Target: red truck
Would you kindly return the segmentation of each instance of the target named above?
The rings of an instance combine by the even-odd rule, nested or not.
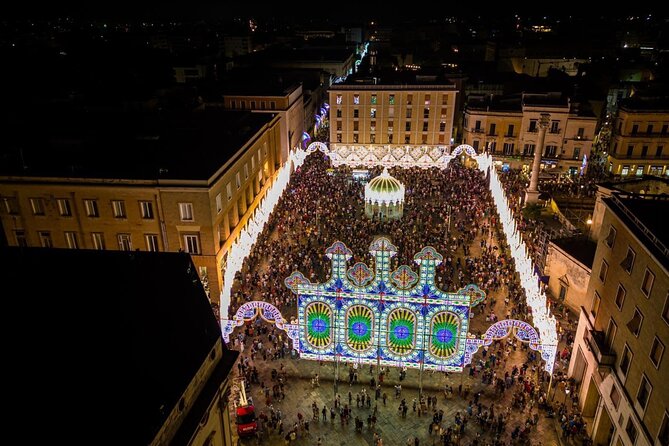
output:
[[[242,437],[255,435],[257,431],[257,424],[255,410],[253,403],[246,398],[245,383],[243,380],[241,383],[239,395],[239,404],[236,410],[236,420],[238,435]]]

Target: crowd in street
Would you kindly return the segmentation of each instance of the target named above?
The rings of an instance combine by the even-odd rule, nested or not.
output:
[[[368,248],[375,235],[385,235],[399,248],[393,268],[401,264],[414,266],[413,255],[426,245],[432,246],[445,257],[437,272],[437,282],[444,291],[454,291],[472,282],[488,293],[486,300],[474,309],[469,331],[480,336],[493,321],[511,318],[532,321],[498,223],[484,174],[454,161],[444,170],[394,169],[389,173],[406,185],[406,200],[402,219],[394,221],[369,220],[364,214],[363,185],[353,179],[349,169],[329,169],[328,161],[318,153],[310,156],[292,178],[290,184],[234,284],[230,315],[247,300],[262,300],[274,303],[288,320],[296,316],[296,297],[284,286],[284,279],[297,269],[313,282],[323,282],[328,275],[329,262],[324,253],[326,247],[339,240],[345,243],[355,255],[350,264],[358,260],[370,264]],[[282,413],[281,405],[290,384],[282,363],[291,353],[290,342],[283,332],[258,320],[233,334],[232,347],[243,351],[238,371],[262,402],[258,439],[282,438],[287,445],[304,438],[310,441],[299,443],[321,445],[320,428],[329,425],[330,429],[351,430],[361,435],[370,435],[374,445],[399,444],[396,439],[382,438],[376,427],[379,412],[396,408],[398,418],[425,417],[425,427],[431,444],[485,446],[529,443],[530,436],[543,416],[558,417],[565,436],[580,437],[584,429],[583,421],[569,401],[557,408],[546,391],[548,378],[539,355],[512,335],[480,350],[467,368],[468,384],[459,386],[445,373],[446,384],[442,392],[418,394],[415,398],[404,395],[401,385],[407,370],[396,369],[368,370],[351,365],[349,369],[349,390],[342,389],[329,404],[311,403],[309,418],[299,409],[295,415]],[[564,345],[559,354],[557,370],[565,371],[574,336],[565,328],[561,338]],[[512,173],[503,181],[509,195],[516,197],[525,190],[521,177]],[[464,407],[447,420],[444,415],[444,408],[456,397]],[[419,445],[419,435],[410,435],[405,444]],[[391,376],[396,387],[391,398],[387,394]],[[312,387],[319,387],[319,375],[311,375]],[[380,169],[372,169],[371,178],[380,173]]]

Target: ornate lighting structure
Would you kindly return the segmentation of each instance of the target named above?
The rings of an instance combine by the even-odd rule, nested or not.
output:
[[[378,176],[374,178],[365,185],[365,212],[368,218],[376,217],[392,219],[398,219],[402,217],[405,194],[405,186],[400,182],[389,174],[388,169],[384,168],[383,172]]]

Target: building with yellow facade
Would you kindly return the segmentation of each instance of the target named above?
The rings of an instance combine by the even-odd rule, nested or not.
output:
[[[669,341],[669,242],[663,218],[669,211],[669,201],[665,196],[628,194],[621,192],[614,192],[605,197],[599,197],[593,220],[598,228],[596,236],[597,246],[586,294],[588,303],[581,308],[568,374],[575,382],[578,402],[594,444],[629,446],[667,445],[669,441],[669,387],[663,382],[669,374],[669,363],[663,356]]]
[[[634,96],[620,101],[618,112],[613,124],[608,161],[608,170],[611,174],[622,177],[638,177],[646,174],[660,176],[669,174],[668,166],[669,162],[669,98],[646,98]]]
[[[438,79],[423,79],[415,76],[409,83],[401,83],[398,78],[381,78],[371,79],[354,79],[342,84],[335,84],[330,87],[329,93],[330,115],[330,150],[346,157],[358,157],[364,160],[365,154],[371,152],[379,152],[379,157],[392,156],[399,159],[405,156],[418,162],[421,156],[429,155],[434,148],[448,152],[452,143],[453,121],[455,112],[456,90],[454,85]]]
[[[575,103],[562,94],[525,94],[506,96],[488,96],[470,97],[465,108],[463,124],[463,142],[472,146],[477,151],[487,151],[491,153],[497,165],[507,165],[512,168],[531,169],[535,149],[540,146],[543,132],[543,146],[538,149],[542,151],[541,167],[549,172],[577,174],[584,168],[590,156],[597,126],[597,118],[581,104]],[[547,129],[542,129],[540,122],[542,114],[547,116]]]
[[[271,184],[281,156],[281,119],[278,114],[207,110],[193,112],[140,114],[96,112],[49,114],[47,119],[35,118],[40,124],[40,131],[9,142],[3,149],[3,162],[0,168],[0,220],[9,245],[81,249],[140,251],[184,251],[190,253],[213,302],[218,302],[221,288],[221,262]]]

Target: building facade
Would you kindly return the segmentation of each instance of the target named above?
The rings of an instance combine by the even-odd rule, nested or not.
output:
[[[593,114],[581,109],[568,98],[557,94],[524,94],[505,97],[488,96],[469,99],[465,109],[463,125],[463,142],[472,146],[478,151],[490,151],[497,165],[507,165],[513,168],[531,169],[535,149],[541,145],[542,154],[541,163],[542,169],[557,173],[577,174],[582,171],[589,158],[596,132],[597,120]],[[548,126],[543,133],[540,124],[542,114],[548,114]]]
[[[632,97],[621,100],[616,117],[613,124],[608,161],[608,169],[611,174],[622,177],[637,177],[646,174],[658,176],[669,175],[669,110],[669,98],[659,99],[648,99]]]
[[[184,251],[190,253],[213,303],[218,302],[221,288],[221,261],[251,216],[270,185],[280,161],[282,118],[277,114],[254,114],[246,112],[217,112],[207,111],[209,126],[201,131],[223,132],[218,140],[198,146],[177,146],[177,151],[192,151],[182,164],[199,163],[204,167],[183,175],[178,166],[160,171],[157,179],[154,173],[138,178],[129,178],[125,172],[111,169],[102,176],[86,172],[75,175],[63,175],[56,165],[37,175],[6,173],[0,175],[0,218],[9,245],[81,249],[140,251]],[[225,140],[231,128],[240,128],[244,131],[228,144]],[[222,151],[221,156],[210,157],[214,150]],[[147,162],[138,156],[134,163]]]
[[[579,314],[581,306],[587,305],[587,288],[591,273],[591,264],[594,251],[591,241],[580,239],[566,239],[562,238],[549,241],[546,259],[546,266],[544,273],[548,278],[548,292],[560,302],[575,313]]]
[[[669,340],[669,253],[666,233],[658,222],[669,209],[669,201],[664,197],[640,198],[636,195],[614,194],[602,200],[597,246],[587,293],[589,304],[581,308],[568,374],[577,385],[578,402],[595,445],[645,446],[669,444],[669,389],[663,382],[669,374],[669,364],[663,354]]]
[[[453,123],[457,93],[453,85],[374,85],[336,84],[329,89],[330,118],[330,146],[332,151],[339,151],[343,148],[372,151],[377,148],[392,152],[394,148],[409,149],[413,147],[431,149],[436,147],[449,150],[452,140]]]

